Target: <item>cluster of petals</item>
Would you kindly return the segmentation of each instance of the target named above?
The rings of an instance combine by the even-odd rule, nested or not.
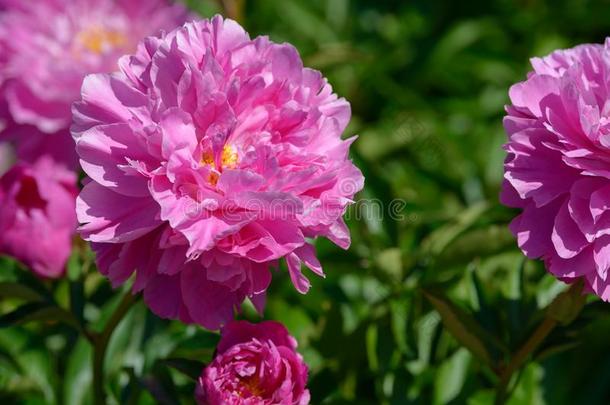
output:
[[[294,286],[304,294],[311,284],[301,271],[301,263],[322,277],[323,271],[310,241],[319,236],[326,237],[344,249],[350,245],[349,232],[342,217],[363,184],[363,176],[347,157],[353,139],[341,139],[351,115],[349,103],[338,97],[320,73],[304,67],[294,46],[273,43],[266,37],[251,39],[238,23],[218,17],[187,24],[161,37],[145,38],[134,55],[121,58],[119,73],[90,75],[84,81],[81,100],[75,104],[72,130],[81,165],[89,178],[76,204],[82,238],[92,242],[100,269],[116,287],[130,278],[135,269],[134,291],[143,291],[145,301],[156,314],[217,329],[229,320],[247,297],[262,311],[272,269],[284,257]]]
[[[297,343],[282,324],[272,321],[267,321],[255,324],[244,321],[235,321],[224,327],[214,360],[204,370],[198,382],[196,393],[196,401],[202,405],[308,405],[311,395],[306,388],[308,369],[301,356],[296,351]]]
[[[582,45],[571,49],[557,51],[546,57],[532,59],[533,70],[524,82],[514,85],[510,91],[511,102],[504,123],[509,139],[505,147],[508,154],[505,164],[505,178],[501,200],[505,205],[522,209],[521,214],[509,225],[523,251],[529,258],[543,258],[549,272],[559,279],[570,283],[583,279],[587,290],[608,301],[610,296],[610,182],[610,40],[604,45]]]
[[[171,30],[185,21],[188,11],[182,6],[174,5],[164,0],[0,0],[0,127],[0,137],[16,142],[18,155],[21,160],[34,161],[43,154],[49,155],[71,167],[75,167],[77,160],[69,130],[71,122],[71,104],[79,98],[83,78],[89,73],[110,72],[117,69],[117,60],[123,54],[133,52],[141,38],[166,30]]]
[[[55,278],[63,275],[72,247],[72,240],[76,230],[75,200],[78,193],[76,175],[46,156],[31,164],[20,162],[11,167],[0,179],[0,254],[8,255],[17,258],[39,275],[45,278]]]

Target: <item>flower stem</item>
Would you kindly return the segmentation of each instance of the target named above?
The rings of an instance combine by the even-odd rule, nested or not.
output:
[[[130,291],[127,291],[101,333],[93,335],[92,339],[93,343],[93,384],[94,404],[99,405],[106,405],[104,383],[104,363],[107,346],[114,331],[124,317],[129,311],[139,296],[132,295]]]
[[[584,304],[585,300],[582,296],[582,290],[583,286],[582,282],[576,282],[565,292],[561,294],[551,303],[547,309],[545,317],[525,343],[512,357],[506,368],[502,370],[496,390],[495,404],[500,405],[505,404],[508,398],[508,387],[515,372],[521,369],[528,361],[533,353],[555,328],[560,323],[557,317],[556,308],[567,303],[568,308],[563,307],[564,313],[562,323],[565,324],[570,323],[580,312]],[[579,298],[570,300],[570,297],[577,297]]]
[[[501,374],[497,389],[495,404],[498,405],[504,404],[508,398],[507,393],[508,386],[514,373],[522,367],[528,360],[530,356],[554,329],[558,323],[556,320],[546,317],[526,342],[515,354],[505,370]]]

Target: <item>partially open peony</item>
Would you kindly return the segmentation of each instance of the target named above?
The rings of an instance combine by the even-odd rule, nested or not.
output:
[[[610,38],[605,45],[582,45],[572,49],[557,51],[544,58],[535,58],[531,61],[534,68],[526,81],[513,86],[510,91],[512,105],[507,108],[508,114],[504,122],[509,138],[506,148],[508,155],[505,165],[505,180],[501,199],[504,204],[523,209],[522,213],[512,222],[511,229],[518,239],[519,246],[529,258],[543,258],[548,270],[559,279],[568,282],[584,279],[587,288],[605,300],[610,299],[610,200],[610,88],[607,81],[610,76]]]
[[[43,157],[33,164],[18,163],[0,178],[0,253],[15,257],[32,269],[37,275],[48,278],[60,277],[64,273],[66,263],[70,255],[73,235],[76,231],[75,199],[78,193],[76,174],[55,163],[48,157]]]
[[[294,46],[274,43],[264,36],[252,40],[236,22],[218,17],[188,24],[160,38],[148,38],[141,43],[135,55],[120,59],[121,73],[90,75],[84,81],[81,101],[75,104],[73,132],[82,166],[91,179],[79,197],[77,205],[81,236],[93,243],[100,269],[116,286],[126,281],[136,269],[134,291],[144,291],[144,298],[153,311],[161,317],[177,318],[215,329],[230,319],[247,296],[262,311],[266,290],[271,280],[270,268],[278,266],[278,260],[285,257],[294,286],[304,294],[310,287],[308,279],[301,273],[301,263],[322,277],[323,273],[310,239],[323,235],[345,249],[350,245],[349,232],[342,218],[355,193],[363,187],[363,177],[347,156],[352,141],[340,138],[350,118],[350,104],[336,96],[320,73],[304,67]]]
[[[212,363],[205,368],[198,382],[196,393],[196,401],[202,405],[309,405],[310,395],[306,388],[308,369],[302,358],[296,351],[297,343],[282,324],[272,321],[267,321],[256,324],[243,321],[237,321],[228,324],[222,331],[222,337],[217,349],[217,353]]]

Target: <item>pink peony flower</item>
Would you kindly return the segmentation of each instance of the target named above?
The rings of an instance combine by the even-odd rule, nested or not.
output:
[[[78,193],[76,185],[77,179],[74,173],[54,163],[51,159],[44,157],[33,165],[18,163],[0,178],[0,241],[0,253],[12,256],[26,264],[39,276],[51,278],[60,277],[64,272],[66,263],[70,255],[72,238],[76,230],[75,200]]]
[[[510,91],[512,106],[508,107],[504,124],[510,140],[505,147],[508,153],[505,165],[505,179],[501,200],[505,205],[520,208],[524,211],[509,225],[523,251],[529,258],[543,258],[550,273],[568,283],[584,278],[586,288],[606,300],[610,299],[610,279],[607,272],[610,267],[610,91],[607,82],[610,72],[610,38],[605,45],[584,45],[568,50],[558,51],[544,58],[533,58],[532,63],[534,70],[526,81],[513,86]]]
[[[88,76],[83,85],[81,102],[75,103],[73,132],[83,168],[92,180],[81,193],[77,205],[81,236],[94,243],[100,269],[116,286],[126,281],[136,268],[134,291],[144,290],[144,299],[158,316],[196,322],[214,330],[233,317],[234,311],[249,296],[260,311],[271,279],[270,269],[285,257],[293,283],[304,294],[311,284],[301,272],[301,262],[321,277],[322,269],[308,238],[325,236],[343,248],[350,246],[349,232],[341,217],[364,181],[360,172],[348,159],[348,149],[353,140],[340,139],[350,117],[349,103],[337,97],[320,73],[304,67],[294,46],[274,43],[264,36],[252,40],[236,22],[219,17],[188,24],[160,38],[147,38],[139,47],[136,55],[120,59],[121,74]]]
[[[183,23],[186,17],[186,9],[180,6],[171,6],[167,0],[0,0],[0,106],[0,119],[29,127],[13,141],[27,141],[25,158],[29,160],[34,147],[40,152],[52,142],[59,142],[64,150],[63,155],[69,157],[66,163],[73,166],[76,161],[73,144],[69,132],[71,121],[71,104],[79,98],[83,78],[89,73],[110,72],[117,69],[117,60],[121,55],[135,51],[138,42],[145,36],[158,33],[161,29],[170,30]],[[47,141],[44,136],[53,133],[53,141]],[[6,132],[15,129],[14,125],[9,125]],[[18,146],[18,155],[22,148]]]
[[[311,396],[306,388],[308,369],[302,358],[296,351],[297,343],[282,324],[272,321],[267,321],[256,324],[243,321],[236,321],[228,324],[222,331],[222,337],[217,348],[217,353],[212,363],[205,368],[199,380],[195,394],[198,405],[263,405],[267,404],[290,405],[307,405]]]

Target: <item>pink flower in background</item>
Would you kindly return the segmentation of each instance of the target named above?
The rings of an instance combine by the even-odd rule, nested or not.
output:
[[[0,178],[0,253],[15,257],[33,270],[38,275],[50,278],[60,277],[64,272],[66,263],[70,255],[73,236],[76,230],[75,200],[78,193],[76,185],[77,179],[74,173],[54,163],[51,159],[44,157],[33,165],[18,163]]]
[[[505,180],[501,199],[504,204],[523,209],[522,213],[512,222],[511,229],[518,239],[519,246],[529,258],[543,258],[549,271],[558,278],[569,283],[584,278],[587,289],[605,300],[610,300],[610,202],[610,90],[607,79],[610,75],[610,39],[604,45],[583,45],[572,49],[556,52],[544,58],[533,58],[532,63],[534,70],[526,81],[513,86],[510,91],[512,105],[507,108],[508,114],[504,122],[510,140],[505,147],[508,153],[505,165]]]
[[[352,141],[340,138],[350,118],[350,104],[338,98],[320,73],[304,67],[294,46],[274,43],[264,36],[252,40],[236,22],[219,17],[183,26],[160,39],[148,38],[139,47],[136,55],[120,59],[121,73],[89,76],[84,82],[81,101],[75,104],[73,132],[83,168],[91,179],[78,198],[77,209],[82,237],[94,243],[100,269],[116,286],[126,281],[136,269],[134,291],[144,291],[144,299],[158,316],[196,322],[214,330],[230,319],[247,296],[262,311],[265,293],[271,279],[270,269],[285,257],[294,286],[303,294],[311,286],[301,271],[301,262],[318,275],[324,275],[309,239],[323,235],[345,249],[350,245],[349,232],[341,217],[357,191],[363,187],[363,177],[347,156]]]
[[[196,393],[197,402],[202,405],[244,404],[261,405],[267,404],[292,405],[307,405],[311,396],[306,388],[308,369],[302,358],[296,351],[297,343],[282,324],[272,321],[267,321],[256,324],[243,321],[231,322],[223,329],[221,340],[217,348],[217,353],[212,363],[205,368],[198,382]]]
[[[29,143],[24,147],[18,146],[17,151],[21,158],[21,149],[25,149],[24,158],[32,162],[30,154],[36,150],[36,158],[42,155],[49,143],[43,135],[52,133],[54,143],[60,143],[65,150],[63,157],[68,157],[67,164],[75,167],[76,160],[69,131],[71,120],[71,104],[79,98],[83,78],[89,73],[110,72],[117,69],[117,60],[121,55],[135,51],[138,42],[147,35],[157,34],[161,30],[171,30],[185,21],[187,11],[181,6],[172,6],[167,0],[0,0],[0,121],[4,121],[5,131],[10,132],[16,128],[13,124],[33,126],[10,136],[13,141]]]

